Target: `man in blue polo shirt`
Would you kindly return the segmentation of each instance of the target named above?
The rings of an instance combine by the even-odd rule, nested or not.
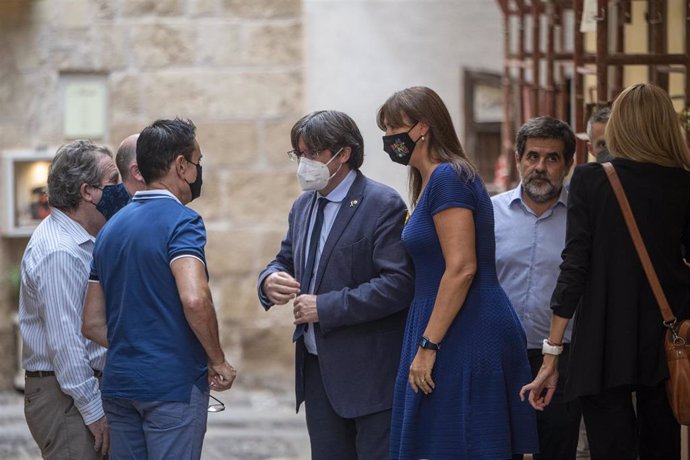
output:
[[[83,329],[85,335],[108,349],[102,388],[104,407],[111,431],[111,458],[199,459],[206,427],[209,386],[216,391],[230,389],[236,372],[227,362],[219,342],[218,325],[209,288],[204,251],[206,236],[203,220],[197,213],[185,205],[200,195],[202,179],[201,152],[195,137],[195,126],[190,120],[157,120],[142,131],[137,142],[137,162],[148,189],[137,192],[131,203],[112,217],[97,237],[89,286],[86,296]]]

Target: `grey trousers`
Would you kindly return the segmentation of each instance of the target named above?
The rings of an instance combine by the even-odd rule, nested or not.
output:
[[[25,398],[24,411],[28,426],[33,437],[40,449],[43,458],[50,460],[81,460],[100,459],[104,458],[94,450],[94,438],[84,422],[71,397],[62,392],[56,378],[52,377],[28,377],[25,381]]]

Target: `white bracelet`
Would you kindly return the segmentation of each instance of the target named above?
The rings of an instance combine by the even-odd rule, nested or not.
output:
[[[543,340],[542,350],[542,354],[559,355],[561,354],[563,350],[563,346],[561,344],[560,346],[554,345],[549,344],[548,338]]]

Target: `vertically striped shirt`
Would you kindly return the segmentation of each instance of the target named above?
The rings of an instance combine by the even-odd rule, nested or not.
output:
[[[51,215],[42,221],[34,232],[28,244],[21,263],[21,283],[19,307],[19,323],[23,344],[22,366],[28,371],[54,371],[63,392],[71,397],[87,425],[96,421],[103,416],[99,383],[94,376],[94,369],[102,370],[105,364],[106,349],[83,337],[81,331],[83,307],[95,240],[81,225],[57,209],[51,207]]]

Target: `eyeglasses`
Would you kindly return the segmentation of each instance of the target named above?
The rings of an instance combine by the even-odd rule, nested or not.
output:
[[[309,150],[302,152],[298,150],[291,150],[287,152],[288,158],[292,161],[299,161],[300,158],[305,157],[311,160],[315,160],[318,159],[319,155],[322,150]]]
[[[220,412],[224,411],[226,407],[224,403],[218,399],[211,395],[208,396],[216,402],[214,403],[209,404],[207,411],[211,413]]]

